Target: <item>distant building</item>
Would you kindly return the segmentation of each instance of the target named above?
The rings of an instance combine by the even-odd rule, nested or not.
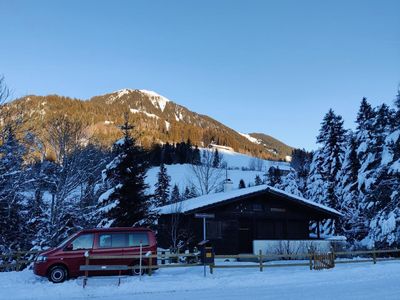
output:
[[[232,147],[220,145],[214,144],[212,143],[208,145],[208,148],[213,149],[224,150],[234,152],[234,149]]]
[[[309,228],[310,222],[315,221],[318,225],[318,235],[313,239],[320,239],[319,225],[322,220],[331,219],[338,219],[342,215],[337,211],[333,209],[265,185],[231,191],[206,195],[161,207],[159,211],[160,217],[158,221],[158,236],[159,246],[167,248],[171,246],[170,237],[171,227],[179,215],[179,232],[183,233],[189,240],[189,246],[195,246],[203,238],[202,220],[195,217],[196,213],[214,214],[215,218],[207,220],[207,237],[214,246],[217,254],[253,253],[253,241],[258,240],[311,240]]]

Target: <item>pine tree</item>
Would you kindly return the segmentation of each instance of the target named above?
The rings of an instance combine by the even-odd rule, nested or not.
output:
[[[261,184],[263,183],[262,180],[259,175],[256,175],[255,177],[254,184],[255,182],[255,186],[263,185]]]
[[[245,183],[243,179],[240,179],[238,188],[241,189],[246,188],[246,187]]]
[[[218,149],[215,149],[214,153],[213,154],[213,160],[212,164],[213,168],[219,168],[220,166],[221,160]]]
[[[169,195],[170,191],[170,183],[171,177],[167,174],[167,170],[164,164],[162,163],[159,170],[157,177],[157,181],[155,185],[155,192],[154,194],[155,204],[158,208],[159,207],[166,205],[168,202]]]
[[[303,149],[294,149],[292,153],[292,159],[290,165],[296,173],[295,176],[290,177],[297,181],[292,184],[296,185],[300,193],[304,195],[306,193],[307,185],[307,179],[309,175],[310,171],[310,167],[312,160],[312,153],[308,152]],[[290,178],[288,177],[286,180]],[[289,184],[291,183],[286,183]]]
[[[99,198],[99,205],[98,212],[104,216],[99,225],[103,227],[126,226],[134,226],[138,224],[145,224],[150,222],[153,216],[150,210],[150,197],[145,192],[148,187],[145,182],[147,167],[147,162],[145,159],[145,152],[137,145],[135,139],[130,135],[130,131],[134,128],[126,120],[124,125],[121,128],[124,134],[123,138],[114,144],[114,148],[115,158],[107,166],[105,172],[105,183],[107,190]]]
[[[175,184],[172,190],[170,199],[170,203],[176,203],[182,200],[181,199],[181,198],[179,189],[177,185]]]
[[[360,162],[357,155],[357,142],[354,134],[350,132],[347,139],[344,161],[338,176],[339,180],[337,191],[340,205],[340,210],[344,215],[344,217],[340,219],[337,228],[337,233],[341,235],[345,235],[349,241],[353,242],[357,240],[361,240],[365,235],[366,231],[365,224],[365,217],[360,209],[358,183],[358,174],[360,167]]]
[[[276,185],[275,187],[280,189],[284,191],[298,196],[303,197],[303,195],[298,185],[299,180],[298,177],[298,173],[293,169],[291,169],[289,173],[281,179],[281,183]]]
[[[400,130],[398,116],[400,116],[400,93],[398,93],[397,98],[395,102],[397,111],[393,112],[383,105],[378,108],[371,132],[371,137],[366,147],[369,152],[369,163],[360,175],[367,177],[368,183],[363,185],[364,189],[361,200],[363,208],[366,214],[366,223],[368,227],[368,234],[362,242],[369,247],[387,247],[399,245],[400,233],[397,228],[400,217],[400,210],[399,203],[400,197],[399,193],[400,187]]]
[[[200,151],[197,145],[196,144],[194,151],[193,149],[193,153],[192,164],[196,165],[201,164],[201,158]]]
[[[317,141],[322,147],[315,152],[312,164],[311,163],[310,174],[308,181],[307,198],[314,200],[335,209],[340,209],[340,204],[338,200],[336,188],[338,184],[338,174],[342,166],[343,161],[346,136],[346,132],[343,126],[342,116],[336,115],[331,108],[323,119]],[[330,219],[323,223],[322,233],[330,235],[334,233],[335,229],[334,225]]]
[[[370,120],[360,120],[362,121],[358,127],[360,128],[356,134],[359,146],[357,150],[359,160],[361,163],[358,176],[358,186],[360,193],[360,209],[365,210],[367,215],[372,215],[377,213],[376,208],[371,201],[370,195],[379,183],[377,181],[381,179],[384,171],[381,169],[386,166],[386,161],[382,166],[382,161],[388,158],[383,156],[383,150],[385,146],[385,140],[391,129],[392,125],[391,113],[386,105],[381,105],[375,113],[373,118]],[[364,125],[365,123],[368,127]]]
[[[23,157],[26,151],[25,147],[18,141],[15,135],[14,128],[7,124],[3,129],[1,136],[3,144],[0,147],[0,252],[7,252],[13,250],[23,250],[27,244],[24,228],[25,221],[23,210],[23,197],[21,193],[25,174],[23,168]]]
[[[190,189],[187,185],[184,192],[182,199],[183,198],[184,200],[189,199],[196,197],[197,197],[197,195],[196,190],[194,186],[191,186]]]
[[[266,181],[266,184],[270,186],[274,187],[280,184],[281,182],[281,172],[279,168],[280,167],[270,167],[268,170]]]

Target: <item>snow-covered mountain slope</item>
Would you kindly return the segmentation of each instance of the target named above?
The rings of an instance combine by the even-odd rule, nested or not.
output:
[[[277,167],[282,170],[290,170],[290,165],[285,162],[280,162],[265,160],[259,160],[261,168],[258,171],[254,170],[249,170],[249,165],[251,165],[254,158],[250,156],[228,150],[218,149],[218,150],[222,157],[222,161],[226,163],[228,167],[227,174],[228,178],[233,181],[233,189],[238,189],[239,183],[242,178],[247,186],[252,186],[255,182],[255,178],[257,175],[262,179],[266,172],[271,167]],[[189,164],[166,165],[168,175],[171,177],[171,188],[176,184],[181,192],[183,192],[185,188],[194,185],[197,187],[198,183],[194,175],[193,166]],[[148,171],[146,181],[149,186],[149,192],[154,193],[154,186],[157,181],[157,175],[159,171],[159,167],[153,167]],[[222,170],[220,181],[225,180],[226,172]],[[202,151],[212,151],[212,149],[199,149]]]
[[[236,168],[245,169],[249,168],[255,158],[249,155],[244,154],[228,150],[222,148],[218,148],[219,153],[223,156],[223,160],[227,163],[229,168]],[[271,167],[278,167],[282,170],[290,170],[290,164],[286,162],[282,162],[276,161],[259,159],[262,161],[262,169],[267,170]],[[200,149],[203,151],[206,149]]]
[[[45,137],[44,130],[55,116],[67,114],[71,118],[83,122],[90,136],[104,145],[109,146],[122,135],[118,126],[124,122],[124,116],[128,111],[130,121],[134,124],[139,142],[146,148],[150,148],[156,143],[178,143],[189,140],[195,145],[205,147],[212,143],[220,144],[231,148],[238,152],[273,160],[281,160],[292,153],[292,148],[275,139],[269,144],[260,141],[258,137],[242,134],[210,117],[194,112],[183,106],[153,91],[138,89],[122,89],[117,91],[93,97],[84,101],[56,95],[42,96],[30,95],[9,103],[5,108],[10,111],[21,112],[25,115],[27,128],[33,128],[39,135]]]
[[[190,187],[193,183],[197,187],[197,181],[194,177],[193,167],[189,164],[166,165],[168,175],[171,177],[171,189],[176,184],[182,193],[186,187]],[[253,184],[254,186],[254,179],[258,174],[262,179],[265,172],[255,171],[228,170],[228,176],[233,182],[233,189],[237,189],[239,184],[239,180],[243,179],[246,185]],[[148,192],[153,193],[155,189],[154,186],[157,181],[157,175],[159,171],[159,167],[153,167],[148,171],[146,181],[150,188]],[[220,180],[222,181],[225,177],[225,171],[222,171]]]

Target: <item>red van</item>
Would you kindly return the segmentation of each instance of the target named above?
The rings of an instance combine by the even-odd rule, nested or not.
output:
[[[136,255],[140,255],[140,244],[142,244],[142,254],[144,255],[150,251],[153,255],[157,253],[157,244],[154,232],[146,228],[95,228],[97,229],[83,230],[78,232],[65,240],[56,247],[41,253],[34,262],[34,274],[41,276],[47,276],[49,280],[55,283],[60,283],[68,278],[81,276],[80,266],[85,264],[85,252],[89,251],[89,255],[117,256]],[[139,264],[138,260],[120,258],[122,259],[98,260],[90,260],[90,265],[126,265],[131,266]],[[148,260],[143,258],[143,265],[148,265]],[[139,270],[133,269],[133,274],[139,274]],[[152,263],[156,266],[157,260],[153,259]],[[106,275],[105,272],[98,272],[99,275]]]

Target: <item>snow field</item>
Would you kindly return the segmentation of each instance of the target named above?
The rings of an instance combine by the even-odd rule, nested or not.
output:
[[[173,165],[165,165],[168,174],[171,178],[170,187],[172,188],[176,183],[179,188],[180,192],[183,193],[186,186],[190,187],[193,182],[197,187],[197,182],[192,170],[192,165],[188,164],[177,164]],[[228,170],[228,176],[233,182],[233,189],[237,189],[239,184],[240,179],[244,179],[246,186],[250,183],[254,185],[254,180],[257,174],[262,179],[265,172],[253,171],[232,170]],[[154,185],[157,181],[157,175],[159,171],[159,167],[154,167],[148,170],[146,182],[149,186],[149,192],[154,194]],[[221,181],[225,178],[225,171],[223,171]]]
[[[264,268],[264,272],[260,272],[257,268],[251,269],[216,269],[213,275],[208,274],[204,279],[202,267],[194,267],[157,270],[152,276],[134,277],[124,277],[120,286],[117,286],[117,277],[90,277],[86,288],[82,289],[82,279],[70,280],[61,284],[52,284],[45,278],[37,277],[29,269],[21,272],[0,273],[0,300],[75,299],[170,299],[250,299],[347,299],[399,299],[400,289],[400,262],[381,262],[375,265],[371,263],[337,265],[334,269],[319,271],[311,271],[306,267],[294,267]]]

